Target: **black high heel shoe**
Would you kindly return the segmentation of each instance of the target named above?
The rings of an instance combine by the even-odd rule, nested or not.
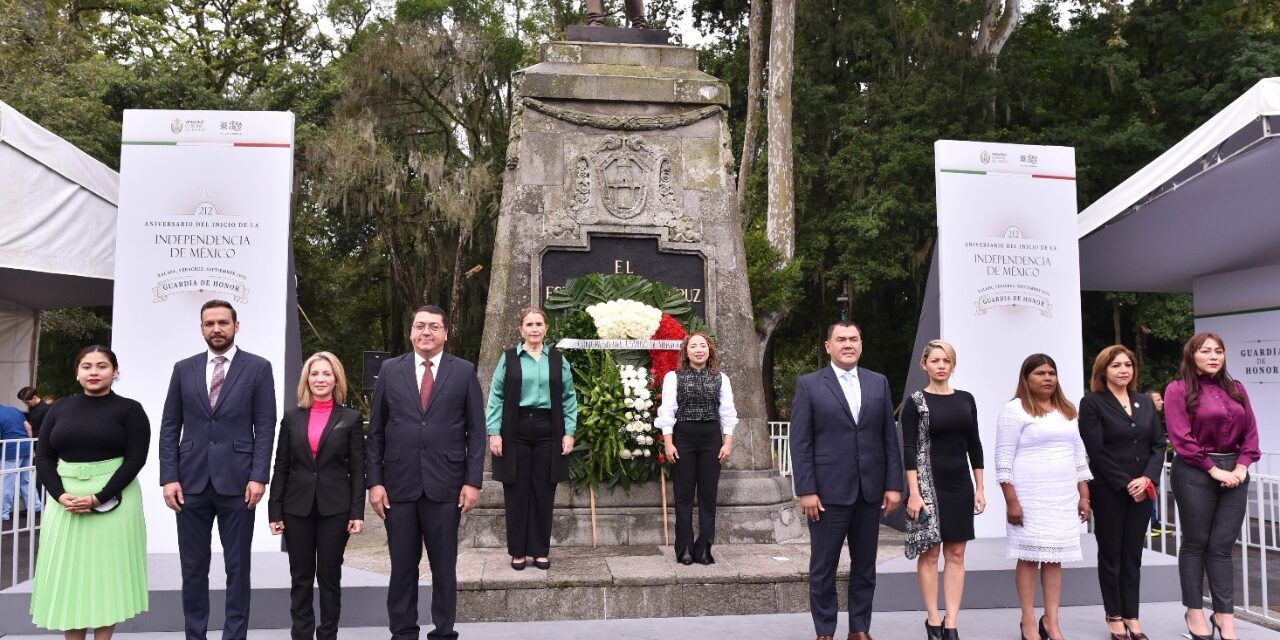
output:
[[[1129,628],[1127,622],[1123,622],[1122,618],[1122,623],[1124,624],[1126,632],[1131,640],[1149,640],[1148,636],[1142,632],[1136,632]]]
[[[1209,616],[1209,620],[1211,624],[1211,629],[1210,640],[1211,640],[1215,634],[1222,640],[1237,640],[1234,638],[1228,638],[1222,634],[1219,626],[1216,622],[1215,616],[1217,615],[1217,611]]]
[[[1023,640],[1032,640],[1023,635],[1022,624],[1023,623],[1019,622],[1018,627],[1018,634],[1020,639]]]
[[[1113,640],[1130,640],[1130,633],[1126,625],[1125,632],[1121,634],[1114,633],[1109,631],[1110,639]],[[1123,620],[1122,616],[1116,615],[1107,615],[1105,619],[1107,623],[1121,622],[1123,626]]]
[[[942,625],[938,625],[936,626],[929,624],[928,619],[926,619],[924,624],[926,629],[926,636],[927,640],[943,640],[942,633]]]
[[[1046,628],[1044,624],[1044,616],[1042,615],[1038,621],[1038,632],[1041,640],[1051,640],[1051,637]]]
[[[1190,638],[1190,640],[1213,640],[1213,627],[1211,627],[1211,632],[1210,636],[1202,636],[1195,633],[1190,630],[1189,617],[1189,612],[1184,614],[1184,621],[1187,626],[1187,634]]]

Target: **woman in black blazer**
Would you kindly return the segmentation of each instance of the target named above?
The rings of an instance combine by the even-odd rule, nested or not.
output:
[[[292,636],[296,640],[315,637],[321,640],[335,640],[341,611],[340,588],[342,558],[350,534],[361,532],[364,516],[365,452],[362,416],[357,410],[342,406],[346,396],[347,381],[341,362],[332,353],[318,352],[306,360],[298,388],[298,408],[286,412],[280,426],[268,509],[271,532],[284,535],[290,563]],[[321,622],[317,628],[312,604],[314,580],[320,585]]]
[[[1098,354],[1092,369],[1091,392],[1081,399],[1078,424],[1094,478],[1090,488],[1098,550],[1098,574],[1109,631],[1115,640],[1146,640],[1138,618],[1141,559],[1154,493],[1154,478],[1160,477],[1165,441],[1154,404],[1147,395],[1136,393],[1137,368],[1134,354],[1123,345],[1112,345]]]

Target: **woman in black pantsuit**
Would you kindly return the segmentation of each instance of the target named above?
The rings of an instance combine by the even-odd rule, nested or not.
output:
[[[949,383],[956,361],[955,349],[943,340],[932,340],[922,350],[920,362],[929,379],[928,385],[904,402],[901,415],[905,471],[909,492],[906,507],[908,518],[908,541],[919,534],[921,543],[909,549],[908,558],[918,552],[917,576],[926,610],[926,637],[932,640],[958,640],[958,615],[962,599],[965,575],[964,557],[968,540],[974,539],[974,516],[985,511],[984,480],[984,455],[979,435],[976,402],[970,393],[952,388]],[[945,616],[939,616],[937,604],[939,558],[945,554],[946,561],[942,576]],[[937,524],[937,534],[920,535],[931,519]]]
[[[548,570],[552,519],[556,485],[569,478],[568,457],[573,448],[577,417],[577,400],[570,364],[560,352],[545,346],[546,314],[541,308],[531,307],[520,311],[519,329],[524,342],[518,347],[506,350],[494,370],[487,404],[486,427],[492,459],[493,478],[503,483],[508,551],[513,569],[523,571],[532,555],[534,567]]]
[[[320,352],[310,357],[304,365],[297,392],[298,408],[286,412],[280,427],[268,507],[271,532],[276,535],[283,533],[290,563],[292,640],[336,640],[341,610],[341,565],[349,535],[361,531],[364,517],[365,451],[362,417],[358,411],[344,406],[347,382],[341,362],[332,353]],[[313,605],[313,581],[320,586],[320,625],[316,626]]]
[[[676,526],[675,557],[683,564],[713,564],[715,560],[711,552],[714,536],[717,495],[720,466],[732,454],[733,432],[738,421],[729,378],[718,370],[718,358],[714,342],[701,331],[687,335],[682,344],[679,369],[664,375],[661,403],[655,425],[663,431],[666,456],[675,462],[672,474],[675,497]],[[697,539],[693,539],[692,512],[695,495],[699,506],[699,527]]]
[[[1137,370],[1133,353],[1123,345],[1113,345],[1098,353],[1092,369],[1090,392],[1080,402],[1078,425],[1094,478],[1089,485],[1095,521],[1095,535],[1098,547],[1098,575],[1108,627],[1114,640],[1146,640],[1139,621],[1139,594],[1142,554],[1150,517],[1155,478],[1160,477],[1165,441],[1153,402],[1145,395],[1136,393]]]

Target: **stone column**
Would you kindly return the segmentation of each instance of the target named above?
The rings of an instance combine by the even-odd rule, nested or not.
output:
[[[718,340],[722,369],[732,380],[740,422],[735,433],[735,449],[721,477],[717,542],[771,542],[799,535],[801,524],[794,507],[790,479],[778,476],[769,438],[734,175],[734,160],[727,121],[728,89],[724,82],[698,70],[696,51],[677,46],[555,41],[544,46],[541,62],[517,73],[518,96],[512,126],[479,367],[485,390],[500,352],[518,341],[515,316],[520,308],[543,301],[546,289],[564,282],[542,282],[542,256],[548,251],[580,250],[588,257],[594,238],[626,238],[655,240],[660,254],[699,255],[704,265],[706,318]],[[625,492],[607,492],[597,496],[601,544],[650,544],[662,541],[659,486],[657,482]],[[501,484],[487,482],[480,506],[464,527],[464,542],[482,547],[503,544]],[[591,544],[586,494],[573,493],[566,482],[558,495],[553,544]]]

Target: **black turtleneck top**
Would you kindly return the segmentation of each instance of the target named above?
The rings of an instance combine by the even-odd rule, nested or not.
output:
[[[53,403],[45,419],[36,446],[35,463],[39,480],[56,500],[66,491],[56,469],[59,460],[70,462],[94,462],[123,457],[123,463],[96,495],[101,503],[118,496],[129,483],[134,480],[146,462],[151,434],[149,420],[140,403],[110,392],[104,396],[73,395]]]

